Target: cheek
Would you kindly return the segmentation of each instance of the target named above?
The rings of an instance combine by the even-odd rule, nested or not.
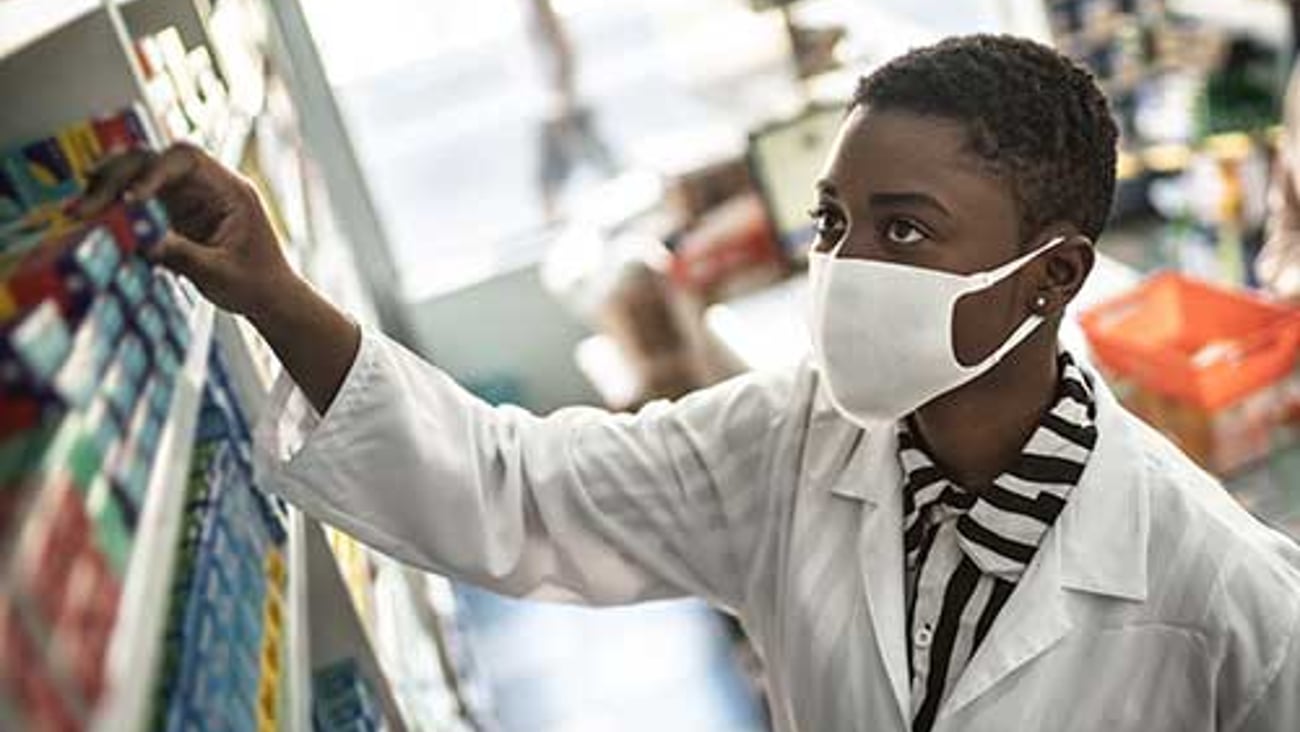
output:
[[[958,361],[965,366],[975,365],[988,357],[1006,340],[1027,314],[1018,305],[1019,301],[1018,280],[1014,277],[1003,281],[988,289],[967,295],[959,299],[955,307],[953,330],[953,344]]]

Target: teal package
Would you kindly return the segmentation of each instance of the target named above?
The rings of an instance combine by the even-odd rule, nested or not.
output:
[[[79,189],[74,169],[55,138],[45,138],[27,144],[5,155],[3,167],[26,208],[34,208],[44,204],[63,201],[77,194]]]

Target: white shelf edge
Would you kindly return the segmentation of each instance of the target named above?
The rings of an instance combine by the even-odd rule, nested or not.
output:
[[[170,412],[160,440],[154,469],[138,523],[139,527],[128,564],[121,601],[106,663],[107,698],[101,701],[90,729],[106,732],[128,732],[146,729],[157,677],[161,649],[169,615],[180,528],[193,452],[193,438],[198,419],[212,338],[215,309],[209,301],[199,299],[191,320],[192,343],[178,377]]]
[[[104,6],[103,0],[0,0],[0,61],[94,10]]]
[[[287,659],[290,665],[284,671],[287,678],[286,690],[289,696],[287,701],[289,713],[281,729],[295,732],[310,730],[312,726],[311,707],[312,702],[309,633],[307,561],[305,543],[305,517],[295,507],[290,507],[287,549],[287,564],[289,572],[287,594]]]

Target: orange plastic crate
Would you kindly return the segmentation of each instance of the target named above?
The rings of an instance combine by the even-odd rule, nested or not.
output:
[[[1152,277],[1133,291],[1083,312],[1080,322],[1100,365],[1147,389],[1181,399],[1209,411],[1220,409],[1280,380],[1294,369],[1300,350],[1300,310],[1170,273]]]

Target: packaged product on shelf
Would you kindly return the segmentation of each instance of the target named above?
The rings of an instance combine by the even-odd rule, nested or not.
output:
[[[9,322],[4,328],[0,340],[0,392],[7,400],[10,395],[32,396],[32,390],[23,387],[37,383],[47,383],[53,379],[72,350],[72,337],[66,320],[55,303],[47,301],[36,306],[22,316]]]
[[[20,199],[26,208],[32,208],[49,203],[56,203],[75,195],[79,189],[77,176],[69,159],[55,138],[44,138],[21,146],[4,154],[2,166],[17,190]]]
[[[348,658],[314,671],[312,683],[314,728],[320,732],[367,731],[380,729],[380,714],[372,692],[354,659]]]
[[[134,105],[116,113],[95,118],[90,121],[100,147],[101,153],[105,156],[118,154],[134,150],[143,149],[149,146],[148,137],[141,110]]]
[[[148,365],[148,357],[143,342],[135,334],[127,334],[121,339],[116,352],[99,388],[106,397],[111,409],[122,424],[127,424],[141,394],[144,386],[144,379]]]
[[[125,321],[121,307],[115,299],[106,295],[100,295],[96,300],[89,313],[74,333],[70,350],[52,381],[53,391],[66,405],[77,407],[85,405],[101,380],[125,328]]]
[[[67,126],[58,132],[56,138],[61,149],[69,162],[79,187],[84,188],[88,181],[91,172],[104,155],[104,149],[97,135],[94,123],[87,121]]]
[[[85,312],[96,294],[106,286],[121,262],[119,250],[107,229],[94,227],[89,229],[70,232],[50,239],[27,252],[14,257],[5,271],[0,271],[0,287],[4,292],[0,299],[0,321],[45,300],[55,300],[69,318],[75,320]]]
[[[122,502],[113,489],[109,480],[101,474],[94,481],[86,499],[86,509],[91,522],[94,527],[96,539],[109,562],[110,567],[117,576],[124,576],[134,539],[134,520],[129,517]]]
[[[101,215],[96,223],[107,228],[121,249],[124,256],[128,256],[138,250],[147,251],[158,243],[165,234],[168,226],[165,211],[161,203],[155,199],[149,199],[144,201],[124,202],[111,207]]]
[[[230,392],[218,352],[214,350],[197,429],[195,454],[184,518],[180,560],[167,639],[166,669],[157,707],[160,722],[167,725],[228,726],[243,729],[274,729],[277,723],[285,574],[282,548],[286,539],[282,518],[253,484],[251,469],[245,458],[248,437],[241,425],[244,419]]]
[[[20,219],[26,207],[23,203],[16,185],[4,169],[4,166],[0,166],[0,226]]]

